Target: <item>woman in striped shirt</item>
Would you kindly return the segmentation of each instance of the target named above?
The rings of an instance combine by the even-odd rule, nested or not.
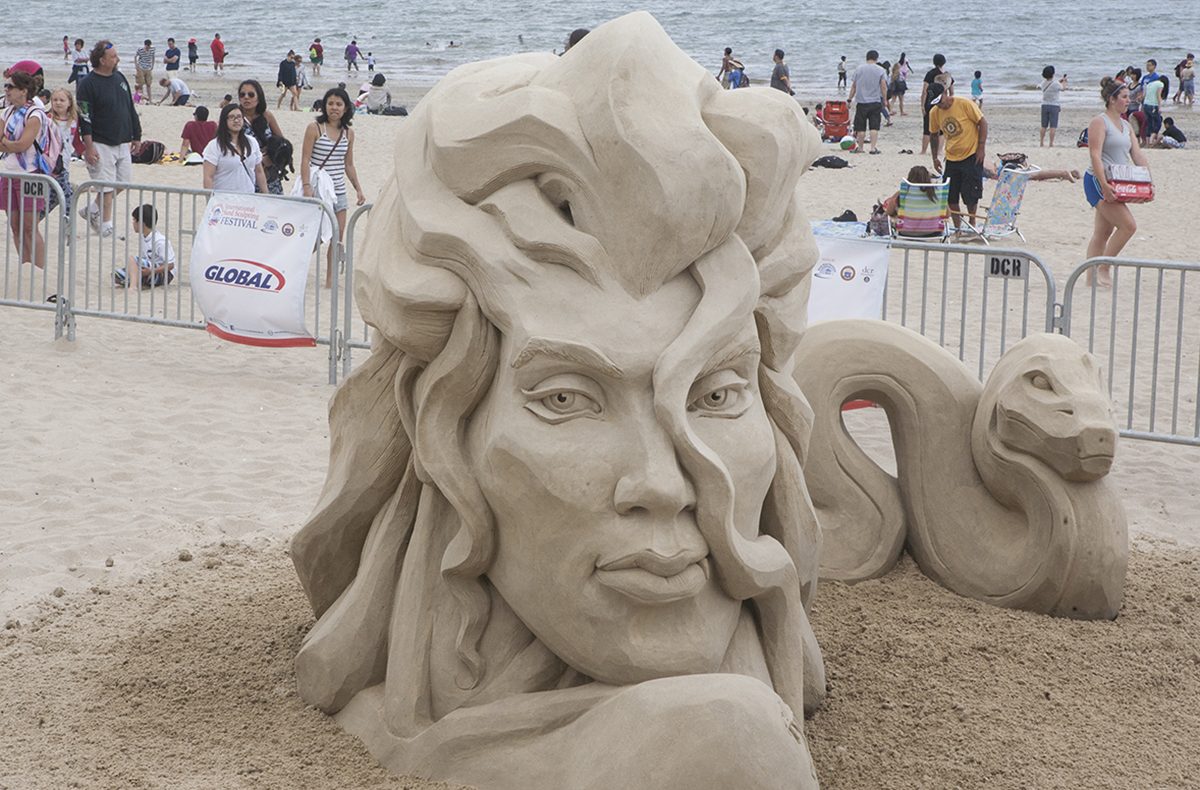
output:
[[[314,170],[323,170],[330,176],[335,190],[334,209],[338,224],[338,239],[342,239],[345,229],[348,204],[346,189],[346,179],[350,181],[356,191],[356,205],[364,205],[366,198],[359,183],[353,160],[354,132],[350,128],[355,108],[344,88],[336,87],[328,90],[322,100],[322,108],[316,120],[307,127],[304,139],[300,172],[303,184],[303,194],[307,197],[315,197]],[[332,285],[332,244],[328,252],[325,288]]]

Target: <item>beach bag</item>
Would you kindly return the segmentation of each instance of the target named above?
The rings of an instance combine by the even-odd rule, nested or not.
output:
[[[1124,203],[1142,203],[1151,202],[1155,197],[1154,187],[1148,168],[1134,165],[1108,165],[1105,169],[1106,180],[1113,189],[1117,202]]]
[[[868,235],[883,236],[890,236],[890,230],[889,218],[882,204],[877,202],[873,208],[871,216],[867,224]]]
[[[131,162],[135,164],[154,164],[160,161],[165,153],[165,145],[161,142],[146,140],[139,143],[133,143],[130,150],[131,158]]]
[[[998,155],[1001,170],[1005,169],[1020,170],[1026,168],[1028,163],[1028,159],[1027,155],[1017,152],[1011,152],[1009,153],[1003,153]]]
[[[1077,141],[1077,147],[1081,148],[1085,148],[1089,146],[1088,134],[1088,130],[1085,128],[1080,134]]]
[[[849,162],[843,158],[831,155],[827,155],[819,158],[813,162],[813,167],[818,167],[834,169],[844,168],[849,166]]]

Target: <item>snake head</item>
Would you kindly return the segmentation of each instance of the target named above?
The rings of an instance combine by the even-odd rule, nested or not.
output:
[[[1093,357],[1071,341],[1060,336],[1038,335],[1035,352],[1024,357],[1002,385],[996,401],[995,422],[999,441],[1008,448],[1037,458],[1051,467],[1065,480],[1080,482],[1095,480],[1107,474],[1112,467],[1118,434],[1098,364]]]

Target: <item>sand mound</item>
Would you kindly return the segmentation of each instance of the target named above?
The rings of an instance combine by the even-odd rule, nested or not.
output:
[[[1200,715],[1194,703],[1200,694],[1200,552],[1162,551],[1146,544],[1132,553],[1124,607],[1118,621],[1078,622],[989,607],[946,591],[921,575],[909,559],[885,578],[853,586],[825,582],[814,605],[814,622],[829,671],[831,693],[825,706],[806,728],[823,788],[1139,788],[1196,787],[1200,770]]]
[[[1193,703],[1200,698],[1200,554],[1150,549],[1133,554],[1125,611],[1117,622],[1079,623],[990,608],[948,593],[921,576],[909,561],[885,578],[853,587],[827,582],[820,592],[813,616],[830,671],[830,700],[807,728],[823,787],[1183,787],[1200,771],[1200,716]],[[0,754],[0,788],[116,787],[425,788],[447,786],[389,777],[331,719],[304,705],[296,693],[291,661],[312,618],[280,541],[226,542],[197,552],[191,560],[172,559],[142,578],[65,595],[58,610],[0,635]]]
[[[63,609],[1,637],[0,676],[5,678],[0,716],[0,787],[31,788],[169,787],[174,788],[444,788],[448,785],[391,778],[353,738],[341,732],[333,720],[302,702],[296,694],[292,660],[312,618],[281,543],[257,549],[233,541],[200,551],[189,561],[174,560],[140,580],[62,597]]]

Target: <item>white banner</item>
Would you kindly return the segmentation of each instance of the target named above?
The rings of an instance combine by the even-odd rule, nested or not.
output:
[[[276,347],[314,346],[315,341],[304,325],[305,290],[313,251],[316,245],[322,212],[319,205],[294,202],[255,194],[215,192],[210,199],[202,222],[197,230],[190,262],[190,282],[195,300],[206,318],[208,332],[225,340],[250,345]]]
[[[889,246],[883,243],[816,235],[815,239],[819,250],[819,259],[812,272],[810,297],[808,304],[808,321],[810,325],[821,321],[857,318],[878,319],[882,317],[886,287]]]

